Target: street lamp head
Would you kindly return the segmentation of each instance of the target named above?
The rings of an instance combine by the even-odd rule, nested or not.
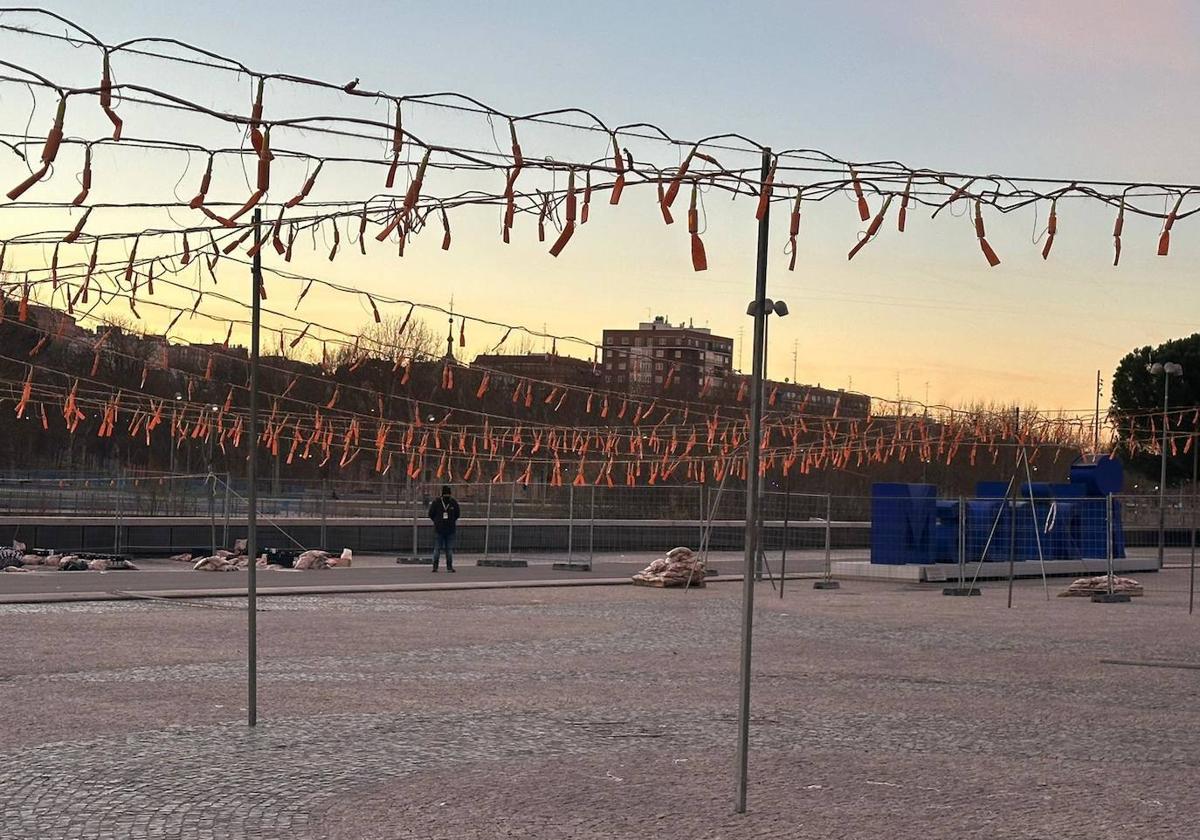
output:
[[[752,301],[747,305],[746,314],[752,316],[756,316],[760,313],[767,316],[774,314],[781,317],[786,316],[789,312],[786,302],[782,301],[776,301],[769,298],[765,298],[760,301]]]
[[[1148,364],[1145,369],[1153,375],[1158,375],[1162,373],[1164,368],[1162,363],[1155,362],[1157,363]]]
[[[211,405],[210,406],[210,411],[214,413],[218,412],[219,411],[219,407],[217,405],[213,404]]]
[[[1177,376],[1181,376],[1183,372],[1182,366],[1177,363],[1169,362],[1164,364],[1163,369],[1167,375]]]
[[[181,401],[183,398],[182,394],[178,392],[176,392],[174,397],[176,401]]]

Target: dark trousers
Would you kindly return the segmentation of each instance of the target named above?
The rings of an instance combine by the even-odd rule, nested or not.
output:
[[[444,534],[435,532],[435,540],[432,564],[434,570],[438,570],[440,553],[444,550],[446,557],[446,565],[447,569],[453,569],[453,551],[455,540],[455,533]]]

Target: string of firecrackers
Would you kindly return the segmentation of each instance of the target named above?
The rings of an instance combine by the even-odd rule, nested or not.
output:
[[[912,449],[914,445],[919,447],[919,454],[925,460],[932,460],[932,443],[926,430],[925,424],[921,424],[921,431],[919,437],[910,430],[904,437],[898,438],[899,448],[899,457],[902,461]],[[847,457],[854,453],[856,445],[853,430],[844,443],[837,440],[835,436],[829,435],[829,422],[825,420],[825,440],[822,447],[822,454],[817,456],[818,464],[831,450],[835,453],[843,448]],[[961,427],[956,433],[948,434],[947,428],[943,423],[939,436],[937,449],[939,459],[949,446],[950,452],[947,456],[948,462],[953,460],[954,452],[962,442],[963,434]],[[884,440],[881,436],[875,440],[876,460],[889,460],[896,447],[897,439],[888,445],[887,458],[882,457]],[[110,416],[115,406],[119,404],[120,399],[119,395],[104,401],[106,417]],[[200,407],[196,412],[198,421],[202,424],[207,423],[209,415]],[[346,435],[358,436],[354,426],[359,422],[358,418],[352,418]],[[21,412],[28,401],[28,384],[33,379],[31,374],[26,380],[26,389],[20,410]],[[101,431],[103,435],[105,428],[110,435],[113,427],[111,418],[103,425]],[[980,442],[975,440],[972,444],[972,463],[974,463],[974,456]],[[992,441],[987,442],[995,460],[997,450]],[[326,408],[331,408],[337,400],[337,390]],[[862,461],[861,452],[869,450],[869,447],[859,446],[859,460]],[[226,403],[226,409],[228,409],[232,398],[232,389]],[[772,429],[768,426],[766,445],[770,443],[769,439]],[[556,431],[565,439],[566,429],[561,429]],[[64,409],[64,417],[69,417],[71,412]],[[319,428],[321,424],[318,418],[313,424]],[[614,437],[614,432],[608,432],[610,442]],[[737,442],[738,433],[735,429],[733,440]],[[1016,429],[1011,431],[1006,429],[1003,434],[1015,433]],[[232,433],[237,435],[240,423]],[[676,434],[672,433],[672,440],[677,441]],[[419,418],[415,424],[419,429],[420,423]],[[552,429],[549,434],[553,435],[557,432]],[[633,452],[633,446],[631,442],[629,451]],[[387,434],[382,433],[381,441]],[[689,442],[689,455],[692,442]],[[519,436],[519,430],[514,433]],[[463,434],[467,432],[464,427]],[[652,436],[652,446],[654,445]]]
[[[263,118],[263,91],[268,77],[298,81],[297,77],[256,75],[255,93],[249,117],[216,112],[163,92],[135,85],[116,86],[158,95],[179,107],[247,126],[257,163],[255,190],[235,212],[225,217],[208,208],[205,201],[211,181],[214,154],[210,153],[201,188],[190,205],[223,226],[230,226],[264,199],[270,188],[271,153],[270,134],[272,126],[301,127],[307,120],[295,119],[270,122]],[[980,247],[990,266],[1001,262],[985,236],[981,210],[984,201],[1002,210],[1001,197],[1023,198],[1019,205],[1047,198],[1051,203],[1048,227],[1044,233],[1043,259],[1048,257],[1057,233],[1057,199],[1073,193],[1102,199],[1119,207],[1114,233],[1115,263],[1119,261],[1124,216],[1130,192],[1148,185],[1127,185],[1121,193],[1103,193],[1074,181],[1054,191],[1030,196],[1026,188],[1003,193],[1000,184],[1014,179],[970,178],[958,185],[937,207],[933,216],[960,198],[975,200],[975,228]],[[899,174],[906,176],[898,228],[903,232],[914,183],[949,185],[950,175],[890,166],[882,185],[848,163],[849,178],[839,183],[823,184],[818,200],[850,187],[854,191],[861,220],[871,223],[847,255],[850,259],[877,235],[896,193],[886,187]],[[707,260],[695,220],[696,195],[702,178],[712,187],[731,179],[733,191],[740,192],[747,179],[745,173],[725,169],[697,142],[669,179],[669,187],[664,191],[665,170],[657,174],[659,201],[665,223],[673,223],[670,208],[685,177],[693,179],[693,197],[689,218],[693,268],[698,271],[707,269]],[[71,95],[96,95],[114,127],[112,141],[120,141],[123,124],[112,109],[111,48],[104,47],[100,87],[67,90],[28,69],[4,62],[58,91],[60,97],[53,125],[45,139],[41,155],[42,166],[7,194],[14,201],[47,175],[62,143],[67,99]],[[424,151],[400,208],[377,236],[382,242],[403,223],[406,230],[421,195],[422,184],[434,149],[468,158],[463,150],[427,144],[404,130],[401,123],[403,97],[394,98],[395,125],[387,185],[392,186],[405,140],[420,145]],[[597,164],[568,163],[569,183],[566,198],[568,218],[550,251],[557,257],[570,239],[575,229],[575,180],[577,172],[585,171],[587,182],[582,223],[586,220],[592,186],[590,177]],[[527,166],[516,135],[516,117],[508,117],[513,141],[512,165],[506,178],[503,240],[509,241],[516,177]],[[1162,219],[1157,254],[1169,254],[1170,233],[1176,221],[1200,210],[1180,211],[1191,187],[1171,193],[1177,197],[1173,210],[1164,214],[1137,208],[1136,212]],[[623,156],[613,129],[613,161],[602,169],[616,174],[609,203],[618,204],[624,186],[626,170],[637,171],[626,149]],[[761,220],[775,188],[781,156],[775,156],[765,180],[757,186],[759,201],[756,216]],[[788,268],[794,268],[799,199],[818,185],[791,185],[796,191],[788,248],[793,256]],[[320,160],[295,197],[284,206],[295,206],[307,196],[324,161]],[[89,144],[86,148],[82,191],[74,204],[80,204],[89,191],[91,177]],[[872,218],[863,185],[884,197],[879,210]],[[539,238],[544,239],[544,220],[551,202],[544,198],[539,218]],[[697,175],[692,165],[697,159],[717,168]],[[444,248],[449,245],[449,227],[444,206],[440,208],[446,231]],[[994,188],[972,192],[971,187],[980,179]],[[471,159],[472,166],[488,165],[486,161]],[[383,125],[376,121],[354,120],[369,125]],[[919,194],[915,200],[932,203]],[[337,254],[336,242],[329,258]]]
[[[587,413],[591,414],[594,402],[600,409],[600,415],[603,419],[608,417],[609,398],[619,396],[616,392],[611,392],[518,378],[517,387],[513,395],[513,401],[517,403],[523,386],[525,390],[524,401],[527,409],[532,403],[534,382],[547,387],[549,392],[544,401],[548,405],[553,403],[556,411],[560,408],[569,392],[581,399],[586,398]],[[475,367],[471,370],[483,374],[475,395],[478,400],[486,392],[493,372],[503,377],[503,373],[489,371]],[[406,385],[411,371],[411,365],[416,359],[398,360],[392,372],[398,371],[403,364],[404,372],[400,385]],[[442,389],[447,390],[453,389],[453,368],[443,363]],[[93,371],[98,367],[100,349],[110,334],[111,330],[102,335],[93,349],[95,356]],[[803,423],[808,402],[807,398],[799,409],[789,408],[790,416],[798,417]],[[50,334],[48,330],[42,330],[43,334],[37,345],[29,352],[31,357],[40,352]],[[663,396],[654,401],[647,413],[659,404],[660,399],[666,409],[670,409],[672,402]],[[211,378],[214,354],[209,350],[209,358],[205,373],[206,380]],[[699,407],[682,401],[684,423],[690,410]],[[352,373],[366,357],[359,356],[351,361],[349,369]],[[635,424],[645,407],[639,403],[632,411]],[[622,399],[618,419],[625,419],[627,399]],[[232,322],[221,345],[227,350],[232,330]],[[465,319],[460,324],[460,347],[465,341]],[[56,331],[60,337],[67,321],[59,318]],[[775,406],[777,386],[768,400],[768,406]],[[838,423],[839,409],[840,403],[833,408],[832,419]],[[739,403],[745,399],[745,388],[740,388],[738,399]],[[304,335],[303,331],[290,343],[293,347]],[[148,368],[143,365],[142,383],[144,384]],[[1075,425],[1082,430],[1082,421],[1075,421]],[[953,421],[954,411],[950,410],[950,416]],[[283,350],[282,334],[281,332],[281,354]],[[239,363],[245,364],[245,359],[238,359]],[[898,404],[896,413],[900,413],[901,408]],[[959,418],[965,415],[960,410]],[[353,350],[359,349],[355,343]],[[1055,422],[1061,424],[1061,418]],[[928,418],[928,407],[925,414]],[[680,401],[675,401],[677,407]]]
[[[827,419],[824,423],[824,442],[822,448],[822,454],[817,456],[819,462],[832,452],[836,464],[836,452],[844,448],[846,457],[852,454],[855,445],[853,432],[848,438],[844,445],[836,439],[836,435],[830,435],[831,425]],[[906,446],[903,440],[919,443],[921,450],[921,456],[927,460],[931,458],[932,444],[922,422],[922,429],[919,442],[911,429],[900,441],[899,457],[902,461],[911,449],[911,445]],[[944,426],[938,444],[938,457],[944,452],[947,445],[947,433]],[[961,428],[950,443],[951,452],[948,458],[952,460],[953,456],[953,451],[961,441],[963,436]],[[359,418],[352,418],[346,432],[347,440],[352,436],[357,437],[357,432],[355,428]],[[876,448],[877,457],[881,456],[884,441],[882,435],[877,439]],[[199,422],[207,424],[209,415],[201,409],[197,414]],[[106,400],[107,411],[111,412],[113,406],[119,403],[119,396],[111,400]],[[329,409],[333,407],[337,400],[338,391],[334,390],[334,395],[325,407]],[[716,419],[714,416],[708,444],[711,446],[715,429]],[[769,449],[770,443],[769,437],[774,429],[768,425],[766,433],[767,438],[764,442]],[[895,450],[897,441],[893,440],[888,449],[888,458]],[[278,409],[277,403],[273,410],[271,419],[268,423],[268,429],[275,418],[275,413]],[[735,429],[733,433],[732,441],[736,444],[740,433]],[[319,429],[321,425],[318,413],[314,422],[314,426]],[[610,431],[609,436],[610,446],[616,435]],[[105,427],[111,435],[112,425],[110,421]],[[226,403],[228,409],[232,397],[232,389]],[[565,438],[567,430],[560,430],[557,432]],[[630,441],[630,452],[634,451],[635,444]],[[722,432],[722,442],[726,441],[726,433]],[[671,439],[677,443],[677,438],[674,432]],[[419,414],[415,426],[420,428]],[[654,438],[652,433],[651,442],[654,447]],[[744,427],[740,435],[744,438]],[[552,392],[547,401],[554,397]],[[798,443],[794,436],[794,445]],[[899,432],[899,422],[896,430]],[[861,453],[858,460],[862,460]],[[993,447],[993,456],[996,450]],[[691,444],[688,448],[690,454]],[[551,435],[556,434],[552,430]],[[189,388],[189,399],[191,394]],[[972,457],[975,451],[972,450]],[[795,430],[792,435],[795,436]]]
[[[132,251],[124,267],[124,272],[127,279],[131,276],[133,265],[143,265],[147,267],[147,285],[150,293],[153,294],[153,267],[155,260],[164,258],[155,258],[147,260],[144,264],[137,262],[135,258],[136,251]],[[187,312],[193,315],[197,313],[197,307],[204,294],[200,293],[197,297],[196,304],[189,310],[182,308],[176,309],[176,314],[167,330],[168,334],[181,315]],[[293,348],[304,339],[313,324],[304,322],[304,326],[285,347]],[[209,259],[208,269],[215,283],[215,273],[212,264],[223,256],[223,249],[218,248],[214,239],[212,255]],[[472,321],[506,328],[505,337],[514,329],[520,329],[530,332],[527,328],[508,325],[499,325],[489,320],[470,317]],[[369,293],[361,292],[352,292],[366,297],[377,323],[380,319],[379,310],[375,300]],[[23,313],[28,302],[30,285],[36,285],[36,281],[32,283],[27,280],[22,289],[21,304]],[[57,282],[56,271],[58,264],[58,253],[57,248],[52,261],[49,280],[53,285]],[[409,309],[404,323],[406,327],[417,304],[407,301],[395,301],[384,298],[379,299],[391,302],[408,304]],[[461,347],[465,344],[465,323],[469,316],[461,316],[459,342]],[[701,397],[706,396],[712,385],[712,377],[706,374],[701,391]],[[307,282],[300,296],[301,301],[313,282],[318,282],[317,278],[305,277],[296,275]],[[94,248],[87,272],[87,276],[91,275],[96,266],[96,252]],[[286,331],[279,329],[280,347],[280,355],[286,355],[284,340]],[[87,283],[85,282],[77,293],[74,299],[78,299],[79,294],[83,294],[83,303],[87,300]],[[744,380],[739,391],[737,402],[742,402],[745,398],[745,385]],[[183,255],[184,265],[188,260],[188,244],[185,236]],[[776,401],[776,390],[773,389],[768,400],[768,405],[773,406]],[[674,363],[667,375],[669,380],[678,369],[679,363]],[[445,314],[446,310],[435,306],[421,305]],[[3,266],[3,244],[0,242],[0,266]],[[131,307],[136,314],[136,308],[132,306],[136,291],[135,286],[131,295]],[[67,311],[71,313],[71,302],[72,298],[68,296],[67,300],[68,304]],[[626,351],[636,364],[638,360],[630,351]],[[355,338],[354,350],[358,349],[359,339]],[[585,341],[592,348],[598,350],[598,346]],[[224,346],[228,346],[229,336],[227,333]],[[554,337],[556,342],[559,338],[568,341],[568,337]],[[322,341],[323,357],[325,354],[325,342]],[[583,342],[583,339],[569,338],[569,340]],[[343,346],[349,346],[349,342],[342,342]],[[230,297],[224,299],[234,302]],[[68,280],[71,275],[64,275]],[[4,291],[0,287],[0,295]],[[616,352],[621,352],[618,347]],[[591,400],[591,394],[587,399]],[[500,344],[504,341],[502,337]],[[365,358],[365,354],[360,358]],[[690,367],[687,363],[682,363]],[[353,291],[340,289],[344,291]]]
[[[567,218],[549,253],[558,257],[572,236],[577,222],[586,223],[592,189],[608,189],[619,200],[623,170],[616,181],[594,187],[590,178],[594,169],[585,164],[571,164],[567,190],[518,193],[511,188],[516,179],[510,173],[504,194],[478,192],[448,200],[420,195],[420,191],[430,159],[427,149],[399,209],[392,212],[375,238],[383,242],[399,230],[399,252],[432,213],[440,217],[443,230],[442,249],[449,250],[451,240],[448,207],[504,204],[503,239],[508,242],[518,197],[531,205],[520,211],[532,213],[536,202],[539,219],[539,240],[545,241],[545,224],[561,201],[566,203]],[[240,229],[239,246],[250,236],[250,226],[236,221],[262,202],[270,187],[270,163],[275,158],[269,147],[269,126],[251,133],[258,156],[257,188],[234,212],[223,216],[206,203],[215,153],[210,153],[197,195],[188,204],[222,227]],[[878,212],[871,216],[863,189],[864,179],[851,167],[850,179],[825,191],[826,197],[849,185],[857,196],[861,219],[871,223],[847,255],[851,259],[876,236],[897,193],[871,183],[872,189],[884,198]],[[278,253],[290,261],[292,243],[299,228],[290,224],[287,246],[280,235],[285,210],[297,207],[309,194],[325,161],[320,158],[294,197],[279,205],[279,215],[271,226],[270,241]],[[988,241],[982,215],[983,195],[971,193],[963,186],[953,192],[934,214],[962,198],[973,199],[976,236],[988,265],[997,266],[1001,261]],[[698,229],[697,198],[701,181],[697,177],[692,184],[688,221],[694,270],[706,270],[707,260]],[[1173,209],[1165,214],[1155,214],[1164,222],[1158,241],[1157,254],[1169,255],[1170,234],[1176,221],[1197,211],[1181,212],[1182,203],[1191,190],[1178,191]],[[362,203],[363,210],[327,214],[317,221],[329,221],[336,240],[339,236],[338,220],[354,216],[359,222],[359,248],[365,253],[365,232],[370,219],[370,199]],[[808,186],[795,187],[786,253],[790,254],[789,269],[794,271],[801,203]],[[1050,198],[1049,222],[1043,236],[1042,258],[1048,258],[1057,234],[1057,204],[1060,194]],[[77,207],[82,205],[91,187],[91,142],[86,145],[81,193],[70,203],[49,206]],[[1111,197],[1120,206],[1114,228],[1115,264],[1119,261],[1127,196]],[[671,205],[678,190],[664,189],[659,177],[659,202],[665,223],[672,224]],[[61,128],[54,127],[46,140],[42,159],[52,161],[62,143]],[[576,174],[583,169],[587,183],[581,219],[576,217]],[[773,195],[774,183],[770,180],[761,187],[756,218],[761,219]],[[902,195],[898,229],[904,231],[908,204],[912,199],[911,176]],[[73,242],[79,238],[90,214],[90,207],[64,241]],[[36,182],[37,171],[8,194],[15,199]],[[268,241],[267,237],[252,241],[246,252],[252,256]],[[139,236],[141,232],[107,234],[102,238],[123,239]],[[688,170],[683,164],[670,182],[673,187]],[[703,176],[711,181],[726,173],[722,170]],[[745,182],[745,175],[737,174],[738,186]],[[337,255],[336,241],[329,260]],[[423,201],[426,205],[423,212],[417,210]],[[696,153],[707,161],[712,157]]]
[[[482,457],[475,437],[463,429],[428,427],[417,436],[419,426],[409,425],[392,450],[385,447],[394,424],[379,421],[373,447],[362,443],[362,426],[354,418],[343,429],[315,414],[310,431],[303,426],[304,420],[287,414],[280,420],[273,411],[258,442],[262,448],[279,457],[286,432],[292,433],[286,461],[311,458],[314,442],[322,466],[337,458],[339,468],[346,468],[362,454],[375,454],[375,472],[386,473],[399,458],[414,478],[429,467],[439,479],[455,480],[455,466],[462,481],[488,477],[496,484],[507,480],[529,483],[534,465],[554,468],[549,477],[551,485],[564,485],[564,458],[576,464],[571,484],[614,484],[613,467],[623,466],[625,485],[669,480],[678,472],[691,481],[721,480],[726,473],[745,479],[744,440],[722,445],[722,454],[706,457],[677,452],[665,446],[654,450],[649,458],[643,448],[622,455],[614,445],[576,432],[564,429],[546,433],[548,455],[535,459],[543,434],[533,433],[528,455],[519,429],[512,431],[512,438],[485,430]],[[894,455],[902,462],[914,452],[927,460],[934,447],[929,441],[910,441],[888,446],[868,440],[815,444],[797,448],[769,447],[764,452],[763,474],[777,468],[787,475],[794,468],[800,475],[824,469],[844,469],[854,457],[859,465],[874,461],[885,463]],[[112,437],[120,421],[132,439],[143,436],[150,446],[152,431],[164,422],[164,400],[150,399],[148,406],[127,405],[128,421],[121,421],[121,393],[107,400],[76,400],[73,406],[92,405],[99,414],[98,437]],[[193,420],[174,407],[170,413],[172,445],[217,435],[223,453],[228,442],[236,449],[244,432],[244,417],[239,415],[227,427],[224,413],[214,416],[198,405]],[[986,445],[994,463],[1004,443]],[[954,449],[942,443],[937,452],[948,451],[947,464],[953,461]],[[44,403],[38,403],[43,428],[48,428]],[[596,459],[588,460],[588,442],[596,443]],[[1031,460],[1035,460],[1042,447],[1032,446]],[[1056,461],[1061,447],[1054,448]],[[515,472],[524,463],[524,473]]]
[[[460,324],[460,345],[464,343],[463,332],[465,328],[465,318]],[[309,325],[306,325],[305,331],[301,331],[300,335],[290,343],[294,347],[303,336]],[[775,394],[773,390],[771,397],[768,401],[769,405],[774,405],[775,401]],[[225,346],[228,346],[229,336],[232,330],[232,324],[229,333],[226,334],[225,342]],[[588,393],[589,406],[592,399],[593,393]],[[739,400],[744,398],[744,388],[742,388],[743,393],[739,394]],[[281,333],[281,354],[283,350],[282,333]],[[410,317],[412,309],[415,304],[410,305]],[[61,327],[66,322],[59,322]],[[835,407],[834,415],[836,416],[837,412]]]
[[[548,403],[554,401],[555,394],[559,394],[556,408],[561,406],[568,389],[563,387],[560,394],[559,389],[556,385],[547,399]],[[36,355],[45,344],[48,336],[44,335],[29,355]],[[443,371],[443,384],[446,385],[448,379],[452,384],[452,373],[448,370]],[[210,378],[212,369],[212,356],[210,356],[206,373],[206,378]],[[589,413],[593,399],[597,394],[590,392],[587,395]],[[93,372],[99,364],[99,346],[96,350],[96,359],[93,365]],[[479,397],[486,389],[486,379],[480,383]],[[465,327],[465,320],[460,328],[460,345],[464,342],[462,331]],[[532,384],[526,383],[528,391],[528,397],[532,398]],[[228,347],[229,335],[232,331],[232,324],[230,330],[226,335],[224,346]],[[1076,421],[1081,433],[1083,429],[1083,421]],[[303,332],[292,343],[293,347],[303,336]],[[772,393],[769,403],[774,404],[776,394]],[[60,320],[60,331],[66,322]],[[143,372],[143,385],[145,380],[146,371],[144,367]],[[607,397],[605,397],[605,415],[607,412]],[[836,407],[833,414],[836,418],[837,412]],[[104,343],[102,338],[98,345]],[[405,382],[407,382],[407,370],[406,372]],[[351,367],[357,367],[357,363]],[[685,418],[687,409],[685,407]],[[744,395],[740,394],[739,399]],[[104,337],[107,338],[107,332]],[[485,376],[491,375],[485,373]]]
[[[533,385],[531,381],[518,379],[517,387],[514,391],[513,398],[514,403],[524,403],[525,407],[529,408],[533,400]],[[600,399],[595,399],[600,395],[595,392],[584,390],[580,394],[586,394],[586,410],[590,413],[593,409],[593,403],[598,406],[603,405],[600,411],[603,416],[608,416],[608,394],[604,394]],[[635,402],[629,410],[635,424],[641,419],[647,423],[650,415],[658,405],[658,401],[654,400],[648,408],[643,404]],[[548,405],[554,402],[556,410],[560,408],[569,389],[565,386],[552,385],[543,402]],[[842,426],[846,422],[837,418],[836,407],[833,418],[824,417],[810,418],[815,420],[819,418],[820,422],[826,425]],[[479,388],[474,392],[478,400],[486,390],[485,385],[492,373],[484,370]],[[332,383],[333,395],[326,407],[331,409],[337,401],[342,383]],[[106,332],[97,340],[93,349],[98,358],[99,352],[111,334],[111,330]],[[791,420],[798,423],[807,432],[806,421],[802,406],[799,413],[791,415]],[[631,400],[622,399],[620,409],[617,413],[618,420],[626,417],[627,405]],[[205,373],[206,380],[211,378],[212,368],[212,355],[210,354],[209,361]],[[463,406],[443,405],[448,411],[461,410]],[[720,420],[719,408],[714,410],[713,424]],[[1083,422],[1075,421],[1071,426],[1083,431]],[[656,430],[666,422],[665,416],[655,423]],[[938,421],[925,417],[920,422],[927,420],[932,423],[941,422],[944,426],[944,421]],[[682,417],[686,423],[688,409],[686,406]],[[907,418],[898,418],[897,425],[902,425]],[[297,377],[293,377],[288,390],[295,384]],[[147,369],[143,366],[143,386]],[[970,416],[959,411],[959,418]],[[1050,421],[1043,421],[1043,425],[1050,428]],[[97,367],[97,362],[93,362],[93,373]],[[449,384],[443,378],[443,388]],[[224,343],[228,345],[228,332]],[[1062,426],[1062,422],[1058,421],[1055,426]],[[670,412],[664,409],[664,413],[669,416]],[[951,412],[951,423],[955,415]],[[245,364],[245,360],[239,359],[240,363]],[[404,382],[408,381],[406,376]]]

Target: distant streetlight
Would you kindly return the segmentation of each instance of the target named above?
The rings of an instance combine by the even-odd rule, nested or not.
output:
[[[1158,545],[1158,560],[1160,569],[1164,563],[1165,535],[1165,500],[1167,457],[1167,434],[1169,399],[1169,382],[1171,376],[1182,376],[1183,370],[1181,365],[1171,362],[1162,363],[1156,362],[1147,366],[1147,371],[1155,376],[1163,376],[1164,391],[1160,453],[1159,512]]]

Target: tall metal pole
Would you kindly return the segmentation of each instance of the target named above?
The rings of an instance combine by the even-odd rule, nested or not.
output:
[[[247,473],[249,486],[247,495],[248,515],[247,549],[248,567],[248,725],[254,727],[257,723],[257,593],[256,589],[257,535],[257,466],[258,444],[258,384],[260,341],[260,299],[262,280],[261,251],[256,251],[252,263],[250,376],[249,391],[249,422],[248,426],[249,454]],[[254,209],[254,241],[260,240],[261,209]]]
[[[1161,445],[1159,498],[1158,561],[1158,565],[1161,570],[1164,562],[1165,536],[1165,500],[1167,457],[1167,433],[1169,398],[1169,390],[1170,372],[1163,370],[1164,392]]]
[[[745,813],[747,784],[750,709],[750,691],[755,563],[758,553],[758,496],[761,435],[762,391],[765,326],[767,316],[765,307],[769,240],[769,202],[759,222],[755,290],[753,309],[754,325],[753,367],[751,381],[751,410],[746,488],[745,544],[743,574],[740,673],[740,690],[738,722],[736,813]],[[762,184],[766,183],[772,161],[771,149],[764,147],[762,155]]]
[[[1099,434],[1100,424],[1099,417],[1101,393],[1102,388],[1101,371],[1097,369],[1096,378],[1096,402],[1094,426],[1094,444],[1093,451],[1099,453]]]

